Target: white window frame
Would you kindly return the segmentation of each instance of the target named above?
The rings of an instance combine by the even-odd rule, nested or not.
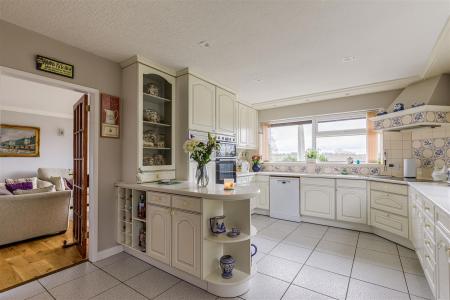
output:
[[[368,142],[367,137],[368,135],[367,128],[361,129],[335,130],[337,131],[318,131],[318,123],[323,122],[328,122],[345,120],[356,119],[367,119],[367,111],[360,111],[358,112],[342,113],[336,114],[307,117],[293,119],[275,122],[270,123],[273,124],[286,124],[298,121],[299,122],[308,121],[312,121],[312,149],[317,150],[317,138],[320,137],[346,136],[361,135],[366,135],[366,148]],[[303,154],[303,149],[300,149],[300,143],[298,143],[298,154],[300,157],[302,152]],[[343,163],[340,161],[335,161],[329,163]],[[368,161],[368,157],[366,157],[366,164]],[[302,161],[296,161],[299,162],[304,162]]]

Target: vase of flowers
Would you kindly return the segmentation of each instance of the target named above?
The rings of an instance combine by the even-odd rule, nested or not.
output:
[[[215,137],[208,133],[208,141],[205,143],[201,141],[194,139],[190,139],[185,142],[183,146],[184,151],[190,155],[190,158],[197,162],[197,169],[195,175],[196,182],[199,187],[206,187],[209,182],[209,176],[206,165],[211,161],[211,156],[213,151],[220,149],[220,144],[218,144]]]
[[[254,172],[258,172],[260,171],[262,167],[261,164],[262,156],[260,155],[254,155],[253,154],[252,159],[253,164],[252,169]]]

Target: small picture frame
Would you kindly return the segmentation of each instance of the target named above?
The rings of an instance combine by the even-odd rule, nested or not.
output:
[[[101,137],[118,138],[120,137],[120,101],[119,97],[117,97],[105,94],[101,94]]]

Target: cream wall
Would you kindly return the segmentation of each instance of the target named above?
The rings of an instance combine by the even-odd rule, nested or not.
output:
[[[117,96],[121,96],[121,70],[119,64],[102,58],[95,55],[47,37],[0,20],[0,66],[3,66],[60,80],[97,89],[103,92]],[[99,138],[99,165],[98,208],[98,250],[106,249],[115,245],[115,198],[113,185],[120,179],[121,169],[120,165],[121,153],[121,143],[120,139]],[[52,57],[75,65],[75,78],[71,79],[35,70],[34,58],[36,54]]]
[[[322,101],[275,108],[263,110],[259,110],[259,121],[263,122],[293,118],[338,113],[355,111],[370,110],[381,108],[387,108],[397,97],[400,94],[401,90],[393,90],[395,91],[390,91],[361,95],[340,98]]]

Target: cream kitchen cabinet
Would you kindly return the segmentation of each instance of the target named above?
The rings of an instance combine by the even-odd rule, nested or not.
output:
[[[270,203],[269,182],[269,176],[260,175],[256,175],[255,183],[258,187],[260,189],[260,193],[256,198],[256,208],[259,209],[263,210],[268,211],[270,207]]]
[[[200,277],[201,273],[201,215],[193,213],[178,210],[174,210],[172,218],[172,266],[183,271],[195,276]]]
[[[300,208],[301,215],[308,216],[330,219],[335,219],[335,184],[334,179],[305,178],[301,179],[300,198],[301,210]]]
[[[336,194],[336,219],[338,220],[357,223],[367,224],[367,193],[366,189],[356,188],[342,187],[338,187]]]
[[[439,209],[437,209],[436,214],[436,282],[436,298],[439,300],[450,299],[450,220],[449,216],[444,213]]]
[[[221,88],[216,87],[216,111],[215,132],[222,134],[235,135],[235,112],[236,96],[233,94]]]
[[[216,123],[215,119],[216,111],[216,87],[212,84],[189,74],[188,77],[188,87],[189,95],[188,99],[189,103],[189,129],[210,132],[214,132]]]
[[[238,119],[237,123],[238,127],[237,130],[237,134],[238,148],[251,149],[256,149],[258,142],[258,120],[257,111],[250,107],[240,103],[238,103],[237,116]]]
[[[171,259],[171,209],[168,207],[164,207],[156,205],[148,204],[147,207],[147,236],[146,238],[148,247],[147,252],[149,256],[166,264],[170,265]]]

